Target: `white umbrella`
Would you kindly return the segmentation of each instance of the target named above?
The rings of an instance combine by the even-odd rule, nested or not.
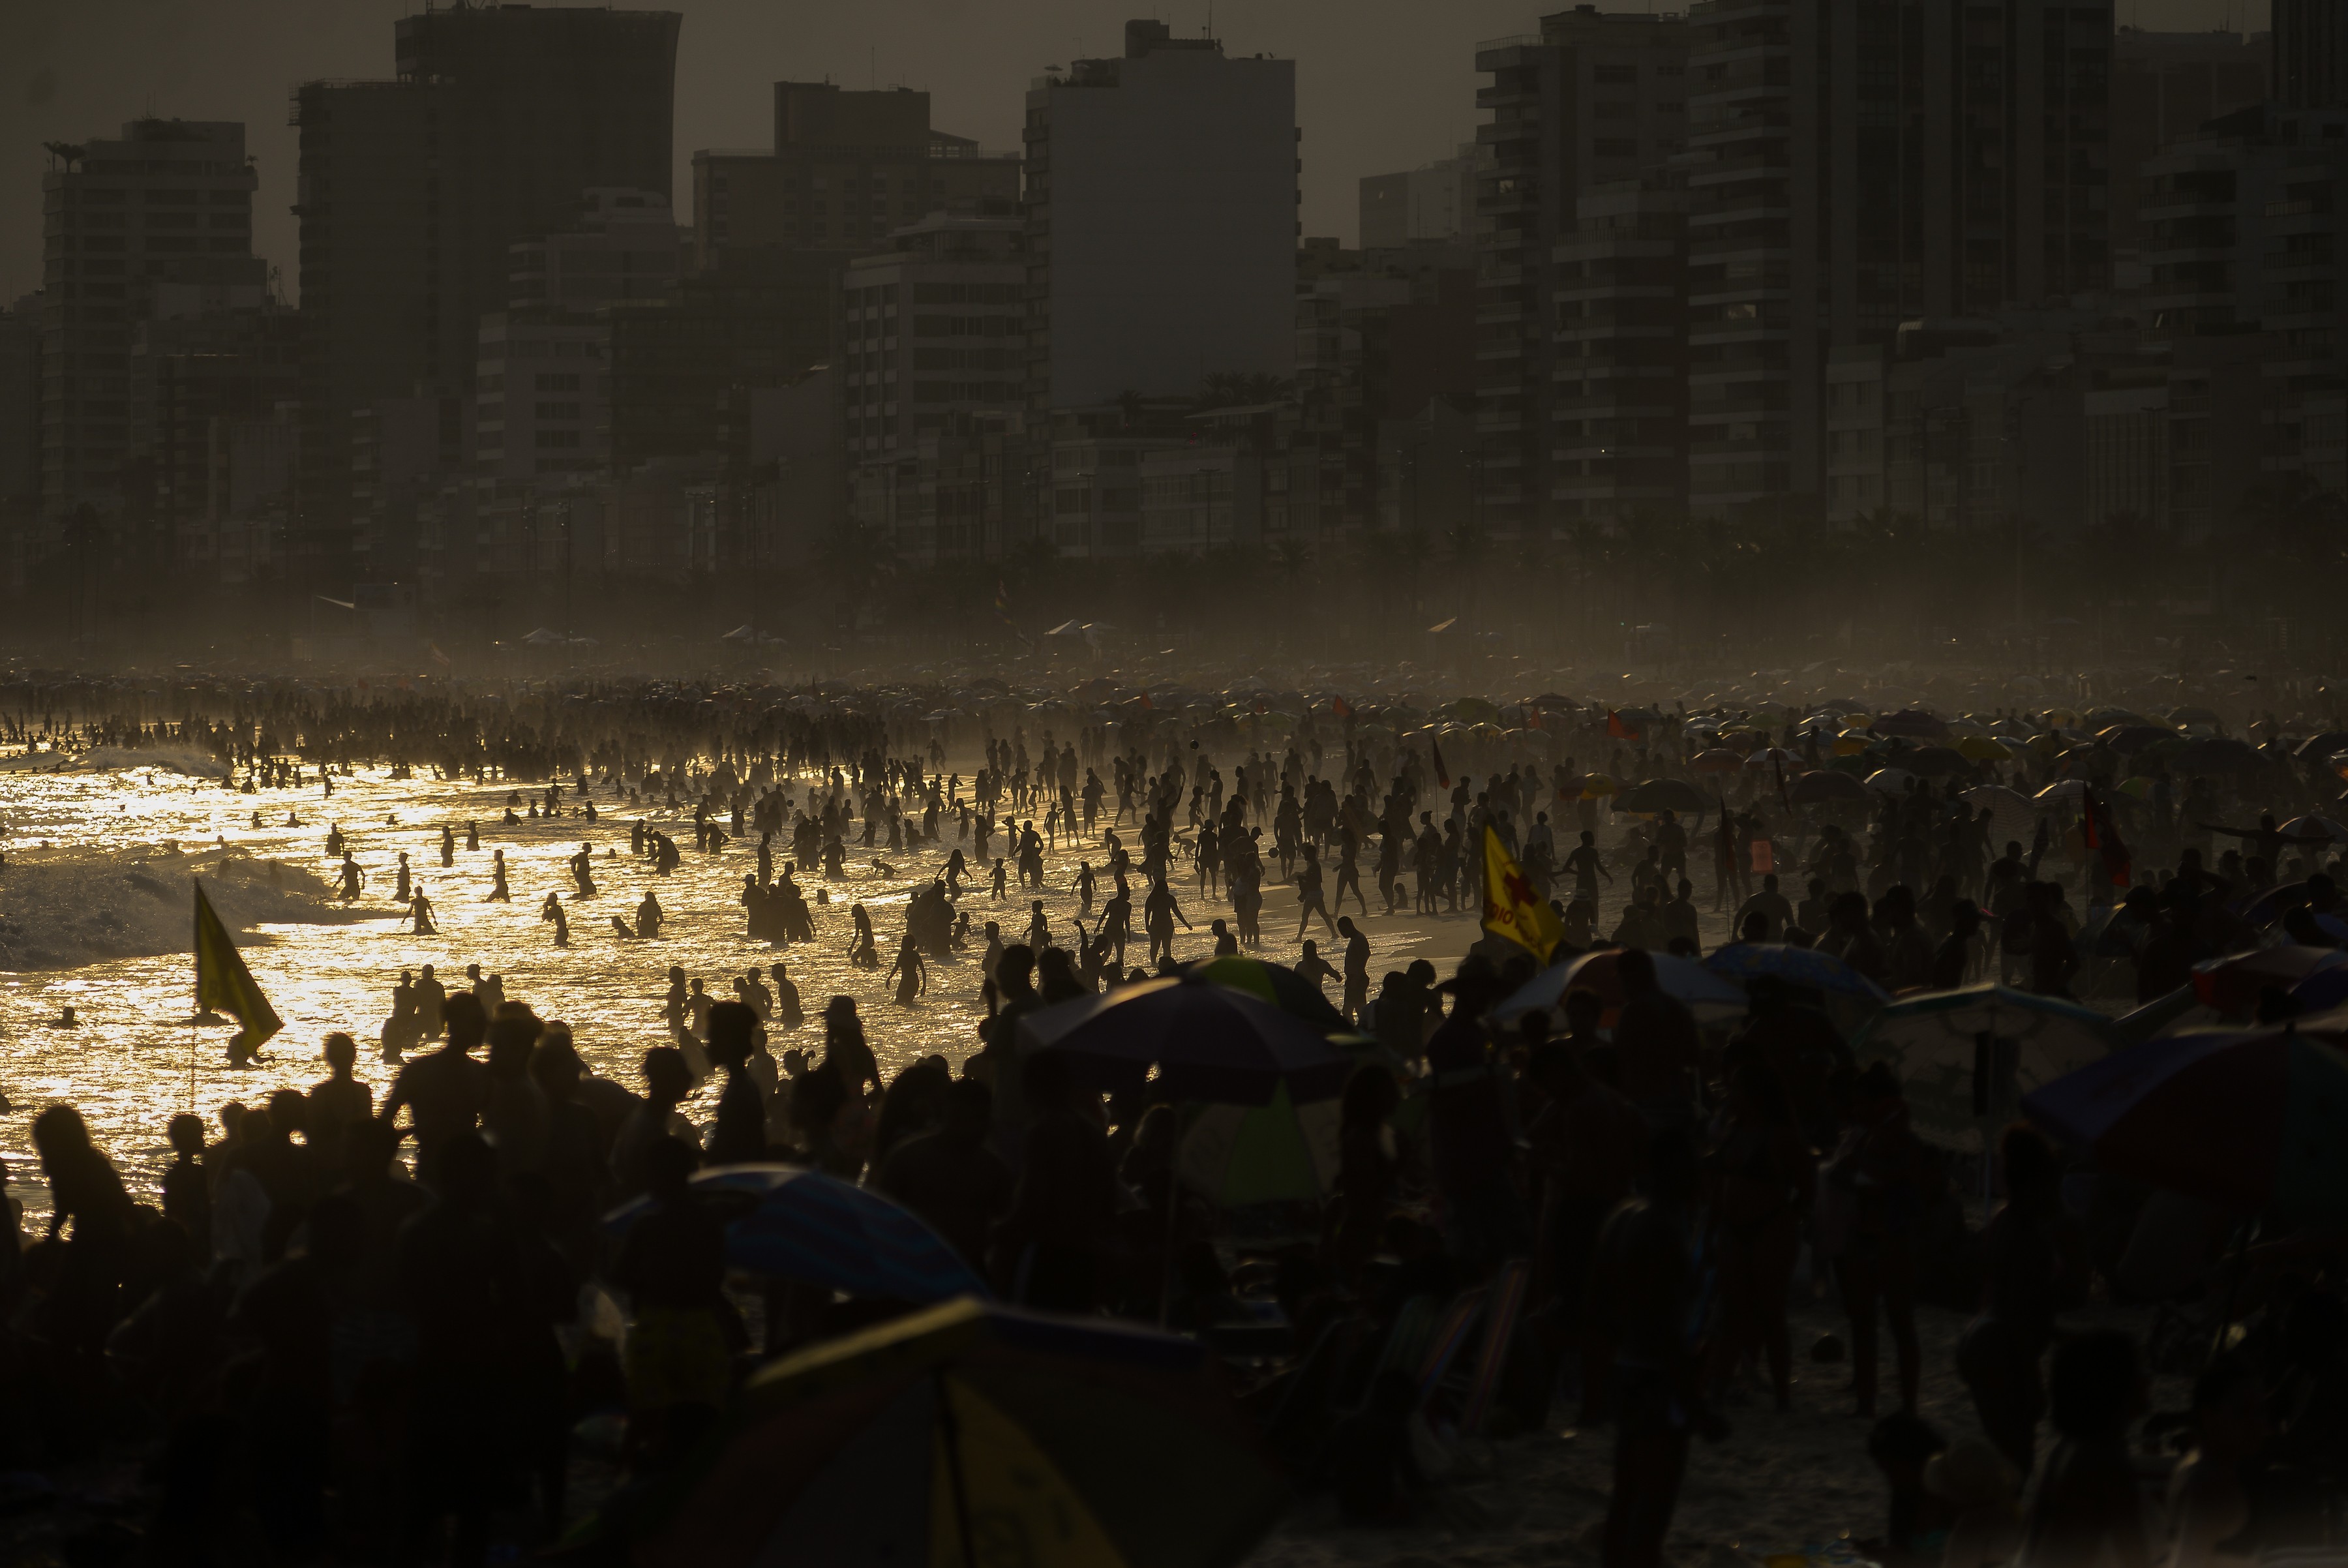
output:
[[[1883,768],[1869,775],[1863,781],[1867,788],[1880,793],[1890,794],[1904,793],[1917,776],[1907,770],[1896,768]]]
[[[1900,998],[1876,1014],[1859,1036],[1853,1049],[1860,1063],[1886,1060],[1900,1081],[1917,1135],[1952,1150],[1978,1154],[1984,1147],[1984,1132],[2010,1119],[2024,1095],[2109,1053],[2110,1020],[2097,1011],[2067,1002],[1993,984]]]
[[[1989,813],[1994,849],[2008,841],[2027,841],[2034,830],[2036,815],[2029,801],[2017,791],[2002,786],[1982,786],[1963,792],[1961,799],[1976,809],[1986,808]]]
[[[1660,989],[1689,1006],[1701,1021],[1713,1022],[1745,1015],[1749,1000],[1743,986],[1709,970],[1694,961],[1663,953],[1649,954]],[[1561,1006],[1563,995],[1576,984],[1584,966],[1595,959],[1611,958],[1612,949],[1542,970],[1494,1009],[1493,1017],[1506,1024],[1535,1008],[1555,1010]]]

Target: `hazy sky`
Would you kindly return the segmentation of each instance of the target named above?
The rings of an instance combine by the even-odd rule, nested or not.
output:
[[[393,21],[421,0],[0,0],[0,304],[40,285],[42,142],[108,137],[138,115],[244,120],[262,179],[255,213],[255,245],[295,286],[294,134],[285,122],[290,88],[302,79],[390,76]],[[771,139],[769,82],[829,77],[847,86],[906,85],[932,92],[934,124],[994,149],[1016,150],[1025,85],[1045,64],[1117,50],[1126,17],[1153,14],[1190,33],[1209,20],[1208,0],[868,0],[815,5],[796,0],[668,0],[685,15],[679,50],[675,141],[680,211],[688,196],[687,160],[695,148],[766,146]],[[1214,0],[1212,24],[1231,53],[1272,53],[1297,60],[1306,232],[1354,238],[1357,178],[1433,160],[1474,134],[1472,46],[1480,38],[1534,30],[1541,5],[1489,0]],[[2118,0],[2120,21],[2157,28],[2267,24],[2268,0]],[[1609,0],[1606,10],[1684,9],[1679,0]]]

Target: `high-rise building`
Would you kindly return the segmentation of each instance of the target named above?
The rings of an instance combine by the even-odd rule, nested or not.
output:
[[[1822,492],[1825,369],[1834,346],[1887,342],[1902,320],[1982,313],[2100,290],[2110,284],[2107,89],[2112,33],[2111,0],[2008,0],[1957,5],[1925,0],[1700,0],[1691,10],[1689,144],[1690,510],[1712,517],[1767,497]]]
[[[400,80],[433,88],[435,147],[417,150],[433,159],[440,296],[435,322],[441,374],[462,379],[472,374],[476,323],[507,301],[513,246],[570,225],[584,191],[608,187],[671,195],[675,66],[682,16],[675,12],[572,7],[458,5],[422,10],[396,23],[396,71]]]
[[[890,248],[851,262],[844,278],[845,325],[842,339],[849,450],[855,460],[886,460],[926,433],[942,429],[953,415],[1018,410],[1024,401],[1025,265],[1023,221],[1005,204],[991,214],[932,214],[891,235]]]
[[[331,558],[349,545],[351,414],[382,397],[469,394],[477,373],[479,317],[505,307],[515,245],[561,231],[574,221],[582,191],[613,188],[671,196],[675,56],[682,16],[672,12],[461,4],[402,18],[395,26],[396,81],[306,84],[295,92],[294,119],[300,129],[305,376],[302,503],[314,548]]]
[[[38,294],[25,296],[0,311],[0,538],[37,511],[40,490],[40,393],[39,357],[42,311]]]
[[[1028,392],[1031,428],[1041,429],[1048,411],[1100,407],[1130,393],[1145,397],[1195,396],[1211,377],[1287,378],[1294,368],[1293,309],[1301,165],[1292,60],[1229,56],[1213,37],[1175,37],[1162,22],[1128,21],[1122,57],[1079,60],[1035,82],[1026,97],[1027,238],[1030,294]]]
[[[672,295],[683,270],[685,244],[664,197],[651,191],[596,191],[584,193],[579,214],[565,231],[512,246],[507,308],[481,316],[478,331],[479,365],[474,384],[475,464],[481,477],[513,483],[608,469],[612,460],[609,304],[662,301]]]
[[[1592,187],[1578,198],[1574,226],[1553,248],[1557,378],[1552,432],[1555,514],[1563,523],[1620,525],[1648,513],[1675,514],[1684,507],[1687,475],[1687,191],[1680,170],[1654,169],[1640,180]]]
[[[812,367],[830,362],[835,346],[839,260],[828,252],[767,253],[721,257],[720,264],[683,278],[664,301],[616,301],[607,305],[611,346],[611,457],[621,473],[655,460],[724,456],[735,411],[751,388],[790,387]]]
[[[159,317],[140,325],[131,355],[131,447],[141,493],[127,497],[124,519],[138,553],[160,567],[201,574],[219,555],[212,527],[235,510],[222,486],[238,476],[221,457],[253,421],[289,432],[301,383],[298,314],[272,303],[254,309]]]
[[[242,123],[145,119],[129,123],[118,139],[51,145],[52,165],[43,177],[45,235],[42,366],[42,509],[47,518],[59,520],[84,503],[118,517],[128,503],[125,469],[133,454],[131,355],[139,324],[155,316],[260,305],[265,291],[265,264],[252,253],[250,202],[258,178],[245,154]]]
[[[929,93],[902,88],[859,91],[827,83],[776,82],[772,151],[697,151],[693,160],[695,248],[702,266],[720,265],[726,253],[776,249],[852,253],[880,244],[888,233],[932,211],[1019,199],[1020,161],[1016,153],[983,152],[973,140],[931,128]]]
[[[2112,56],[2110,182],[2112,242],[2116,251],[2137,249],[2143,238],[2138,220],[2140,168],[2167,145],[2196,135],[2203,124],[2263,100],[2268,95],[2271,65],[2271,35],[2226,31],[2160,32],[2124,26],[2116,34]]]
[[[611,301],[664,298],[687,266],[687,235],[676,225],[667,197],[650,191],[590,190],[581,195],[575,215],[563,230],[512,246],[505,309],[538,308],[586,314]]]
[[[1504,536],[1555,524],[1552,391],[1557,373],[1553,250],[1574,227],[1579,197],[1592,186],[1628,180],[1682,150],[1688,132],[1687,25],[1676,15],[1605,13],[1585,5],[1541,17],[1538,34],[1490,40],[1477,46],[1476,67],[1490,77],[1477,98],[1487,117],[1477,136],[1489,160],[1478,171],[1474,235],[1478,253],[1478,415],[1481,443],[1475,478],[1474,520],[1480,528]]]
[[[2271,97],[2292,108],[2348,108],[2348,15],[2335,0],[2271,0],[2272,59]]]
[[[921,562],[976,556],[984,542],[975,510],[956,511],[951,481],[942,500],[930,471],[942,460],[949,469],[975,451],[978,433],[1018,416],[1024,403],[1025,273],[1023,220],[1005,203],[990,214],[932,214],[892,235],[890,250],[858,259],[847,270],[843,289],[842,383],[853,516],[891,536],[901,559]]]
[[[436,145],[433,91],[423,85],[397,82],[312,82],[296,88],[292,115],[299,135],[299,182],[294,212],[299,221],[303,356],[301,502],[304,513],[332,529],[350,508],[354,413],[390,398],[437,395],[440,383],[437,246],[439,212],[431,152]]]
[[[1364,250],[1398,249],[1412,243],[1466,240],[1473,223],[1476,172],[1488,152],[1480,144],[1468,143],[1453,157],[1399,172],[1362,177],[1358,189],[1359,247]]]

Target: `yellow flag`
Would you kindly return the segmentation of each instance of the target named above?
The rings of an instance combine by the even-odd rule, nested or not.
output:
[[[196,965],[196,1002],[199,1009],[216,1008],[237,1018],[243,1026],[228,1047],[231,1062],[249,1061],[267,1040],[283,1028],[282,1021],[255,983],[224,924],[211,905],[199,882],[194,892],[194,947]]]
[[[1519,944],[1545,964],[1562,937],[1561,923],[1554,910],[1537,893],[1514,858],[1506,850],[1495,828],[1488,824],[1484,831],[1485,885],[1483,927],[1488,933]]]

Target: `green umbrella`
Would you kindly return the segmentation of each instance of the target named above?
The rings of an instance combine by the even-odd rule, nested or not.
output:
[[[1301,976],[1292,968],[1251,956],[1234,955],[1191,963],[1185,969],[1210,982],[1245,994],[1278,1008],[1329,1035],[1349,1033],[1351,1026],[1317,985]]]
[[[1039,1568],[1222,1568],[1245,1557],[1278,1513],[1287,1488],[1198,1343],[1100,1320],[1048,1317],[964,1297],[784,1357],[753,1377],[720,1429],[661,1485],[599,1522],[592,1533],[640,1568],[827,1568],[1015,1563]]]
[[[1315,1202],[1334,1188],[1338,1170],[1341,1101],[1319,1099],[1299,1107],[1290,1099],[1284,1082],[1264,1106],[1199,1105],[1188,1109],[1176,1165],[1182,1183],[1222,1208],[1280,1202]]]

